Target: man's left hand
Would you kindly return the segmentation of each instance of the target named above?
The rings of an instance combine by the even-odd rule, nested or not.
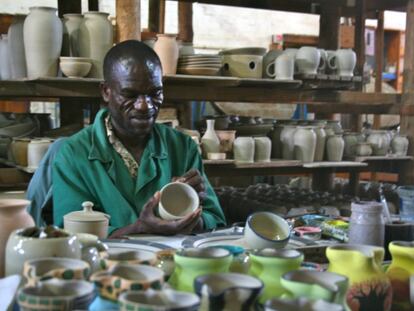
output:
[[[206,195],[206,189],[205,182],[204,178],[197,169],[191,169],[182,176],[180,177],[174,177],[173,180],[174,181],[185,183],[193,187],[197,192],[201,203],[205,199]]]

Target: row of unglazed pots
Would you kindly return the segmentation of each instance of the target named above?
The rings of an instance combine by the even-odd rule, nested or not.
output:
[[[84,63],[86,59],[91,68],[86,74],[92,78],[103,78],[102,68],[103,60],[106,53],[113,45],[113,27],[108,18],[109,14],[101,12],[87,12],[83,14],[65,14],[62,20],[57,17],[57,9],[50,7],[31,7],[29,15],[15,15],[7,36],[3,36],[0,42],[0,76],[2,80],[10,79],[48,77],[58,77],[59,61],[59,56],[71,57],[71,65],[66,64],[62,67],[63,71],[68,67],[85,67]]]

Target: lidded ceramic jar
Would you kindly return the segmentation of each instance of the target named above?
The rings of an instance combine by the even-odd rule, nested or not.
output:
[[[354,244],[360,244],[378,246],[383,246],[384,240],[385,225],[382,213],[383,209],[382,203],[362,201],[352,203],[349,234],[349,243]]]
[[[392,140],[391,143],[392,153],[397,155],[400,156],[406,156],[408,151],[409,141],[406,135],[397,134]]]
[[[387,131],[377,130],[373,130],[371,131],[370,131],[367,138],[367,142],[371,144],[373,151],[373,155],[382,156],[386,155],[388,152],[390,145],[390,139],[387,133]]]
[[[157,34],[157,40],[154,45],[153,49],[158,55],[160,59],[163,71],[163,75],[175,75],[177,70],[177,65],[179,54],[179,46],[176,39],[178,37],[174,34]]]
[[[271,150],[271,140],[267,137],[263,136],[265,137],[254,137],[255,146],[254,149],[254,161],[257,162],[270,162]]]
[[[93,234],[101,238],[106,238],[108,233],[108,229],[110,216],[101,212],[93,211],[93,202],[87,201],[82,203],[83,210],[69,213],[64,216],[64,229],[72,233],[86,233]]]
[[[337,162],[342,160],[344,150],[344,146],[345,144],[342,135],[330,135],[332,136],[328,136],[326,146],[327,156],[327,160]]]
[[[28,78],[49,77],[56,77],[58,72],[58,61],[62,46],[63,30],[62,21],[57,17],[57,8],[45,7],[31,7],[29,15],[26,18],[24,22],[24,44]]]
[[[313,127],[307,126],[299,126],[295,132],[293,137],[294,145],[294,155],[296,160],[299,160],[305,163],[308,162],[313,162],[316,148],[316,142],[317,138],[316,134],[313,129]]]

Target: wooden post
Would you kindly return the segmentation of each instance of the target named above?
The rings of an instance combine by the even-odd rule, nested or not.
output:
[[[407,3],[406,29],[405,38],[404,73],[403,94],[402,105],[414,105],[414,0],[408,0]],[[403,113],[401,116],[401,132],[407,135],[410,142],[408,153],[408,155],[414,155],[414,116],[407,115]],[[414,184],[414,165],[413,161],[407,161],[400,171],[400,184]]]
[[[116,0],[116,23],[117,41],[120,42],[133,39],[137,40],[141,40],[141,34],[140,11],[140,0]]]
[[[165,0],[149,0],[149,17],[148,28],[149,32],[160,33],[164,33],[165,29]]]
[[[382,75],[383,69],[384,47],[384,11],[379,11],[377,18],[377,27],[375,33],[375,57],[376,69],[375,88],[375,92],[382,92]],[[381,115],[374,115],[374,121],[373,128],[378,129],[381,125]]]
[[[178,39],[182,41],[183,42],[193,42],[193,35],[194,37],[193,28],[193,4],[190,2],[178,2],[178,18],[179,30]]]
[[[99,4],[98,0],[88,0],[88,10],[91,11],[99,11]],[[66,0],[61,0],[64,1]]]

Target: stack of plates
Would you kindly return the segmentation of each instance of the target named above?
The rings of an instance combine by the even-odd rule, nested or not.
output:
[[[222,66],[221,57],[217,55],[204,55],[200,54],[198,55],[183,55],[179,58],[178,63],[177,73],[181,74],[196,75],[207,75],[209,76],[218,75],[219,72]]]

